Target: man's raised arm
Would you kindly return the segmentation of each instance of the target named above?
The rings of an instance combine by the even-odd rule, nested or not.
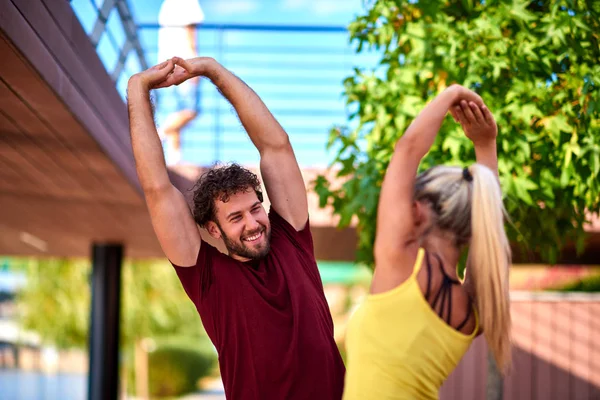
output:
[[[303,229],[308,219],[308,211],[306,191],[303,179],[287,134],[255,92],[241,80],[213,59],[204,57],[200,57],[191,60],[173,59],[176,65],[181,66],[168,79],[166,85],[178,84],[195,76],[201,75],[210,79],[235,109],[241,122],[261,156],[260,164],[262,177],[271,203],[274,209],[297,230]]]
[[[160,86],[174,70],[174,63],[170,60],[131,77],[128,84],[127,95],[131,139],[138,177],[142,186],[154,229],[163,250],[168,259],[175,264],[181,266],[193,266],[196,261],[201,241],[199,231],[183,195],[170,182],[165,163],[162,146],[155,126],[150,98],[150,90]]]

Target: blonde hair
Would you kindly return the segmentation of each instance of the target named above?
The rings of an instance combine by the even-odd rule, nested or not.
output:
[[[486,340],[498,367],[504,374],[511,363],[511,345],[510,334],[511,324],[508,271],[511,260],[511,253],[504,227],[505,210],[503,206],[501,189],[494,173],[488,168],[479,164],[475,164],[468,168],[441,166],[433,167],[418,176],[415,185],[415,200],[429,203],[434,213],[434,224],[441,230],[449,232],[453,235],[457,248],[468,244],[469,250],[467,262],[468,273],[472,277],[476,306]]]

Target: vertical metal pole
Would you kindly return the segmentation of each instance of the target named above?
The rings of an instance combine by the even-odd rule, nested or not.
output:
[[[110,400],[118,398],[119,365],[118,361],[119,347],[121,268],[123,255],[123,247],[119,244],[94,243],[92,250],[93,269],[91,279],[92,296],[91,315],[91,325],[89,339],[89,366],[88,389],[88,400]]]
[[[220,103],[222,100],[219,91],[215,90],[216,95],[215,120],[214,152],[214,161],[221,161],[221,141],[222,131],[221,116]],[[224,65],[223,52],[224,30],[219,26],[217,36],[217,58],[218,62]]]

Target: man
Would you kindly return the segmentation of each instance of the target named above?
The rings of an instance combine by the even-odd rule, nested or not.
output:
[[[164,60],[170,58],[173,54],[177,54],[184,59],[189,59],[197,57],[197,26],[203,22],[205,17],[202,8],[197,0],[163,0],[158,17],[160,28],[158,32],[158,60]],[[176,101],[176,109],[171,112],[162,125],[163,127],[161,134],[165,140],[165,157],[168,165],[178,164],[181,159],[181,131],[199,114],[200,105],[199,78],[194,78],[170,89]]]
[[[207,332],[219,354],[220,369],[227,397],[231,399],[341,399],[345,369],[333,336],[333,324],[316,264],[309,225],[306,191],[298,164],[286,133],[256,94],[237,77],[211,58],[173,59],[131,77],[128,87],[128,100],[132,141],[138,174],[157,236],[166,255],[174,266],[185,290],[196,306]],[[189,209],[183,196],[169,181],[161,147],[154,125],[148,90],[176,85],[199,75],[211,80],[234,107],[243,125],[260,154],[260,169],[271,205],[269,214],[264,211],[258,178],[251,172],[236,165],[212,169],[200,178],[194,190],[193,213]],[[205,228],[214,239],[223,239],[230,255],[222,254],[201,239],[197,224]]]

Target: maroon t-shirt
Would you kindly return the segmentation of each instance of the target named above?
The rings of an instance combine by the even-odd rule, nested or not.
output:
[[[267,256],[259,262],[242,263],[222,253],[203,241],[195,267],[174,267],[184,288],[196,306],[208,335],[218,351],[220,369],[227,399],[281,400],[285,399],[338,400],[342,397],[345,369],[333,336],[333,323],[314,256],[313,242],[308,222],[303,230],[298,232],[271,208],[269,215],[271,226],[271,249]]]

